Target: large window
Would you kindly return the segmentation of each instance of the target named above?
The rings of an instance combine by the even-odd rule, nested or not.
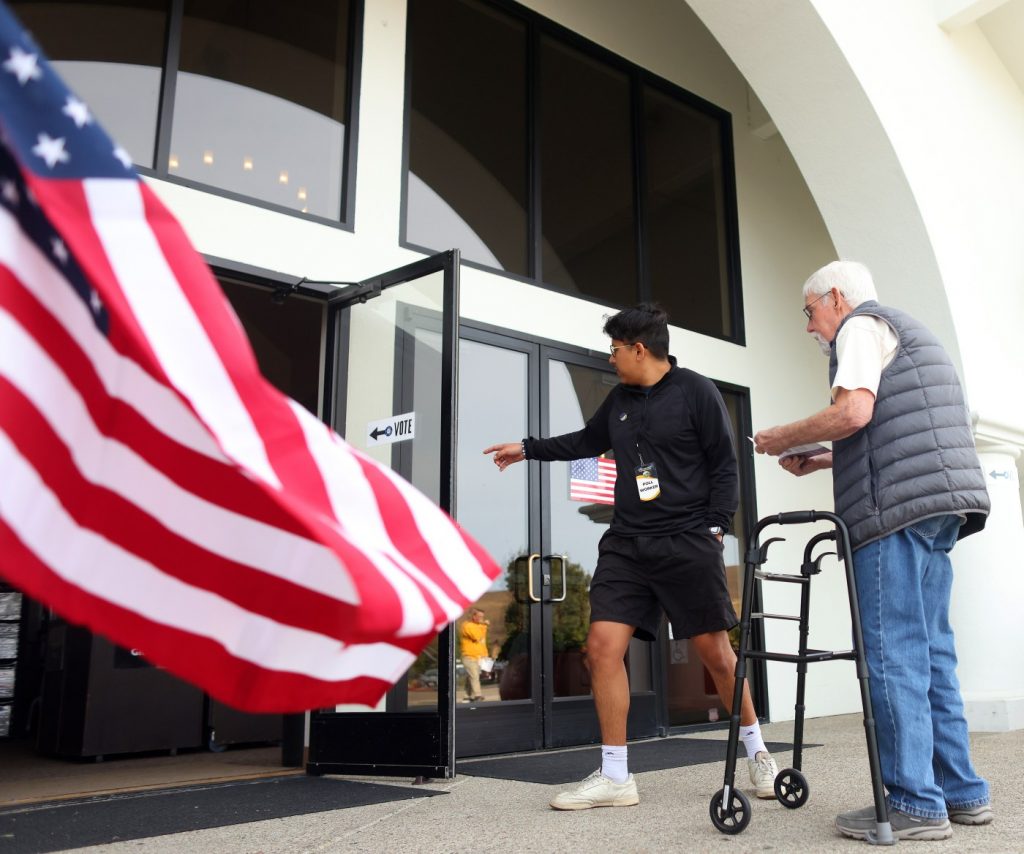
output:
[[[730,248],[730,224],[727,217],[731,168],[725,162],[722,122],[652,85],[643,85],[644,199],[648,269],[651,296],[662,304],[676,324],[714,336],[732,328],[732,304],[729,298]]]
[[[161,80],[167,34],[168,10],[166,0],[127,0],[123,2],[36,2],[32,0],[16,0],[9,5],[50,58],[56,70],[99,119],[105,128],[131,156],[137,165],[151,168],[154,162]]]
[[[482,6],[443,1],[436,4],[412,0],[408,12],[417,37],[410,41],[411,63],[416,68],[415,105],[409,117],[409,167],[407,171],[406,239],[423,247],[461,248],[463,259],[524,276],[528,273],[526,89],[526,25]]]
[[[103,2],[44,2],[17,0],[12,4],[71,87],[76,90],[111,135],[130,152],[135,163],[159,177],[197,185],[332,223],[351,221],[351,122],[357,0],[306,0],[294,5],[271,0],[107,0]]]
[[[273,0],[186,0],[182,27],[180,61],[176,84],[169,167],[170,172],[242,194],[332,219],[340,219],[345,127],[348,29],[347,3],[330,0],[308,0],[292,5]]]
[[[542,257],[541,268],[544,281],[573,292],[583,293],[611,303],[629,301],[636,292],[637,267],[629,79],[625,73],[545,35],[540,41],[540,152]]]
[[[652,299],[663,304],[675,325],[742,343],[737,237],[730,117],[726,112],[522,8],[480,0],[409,0],[407,78],[408,114],[403,243],[430,251],[460,247],[464,260],[606,304],[621,306]]]

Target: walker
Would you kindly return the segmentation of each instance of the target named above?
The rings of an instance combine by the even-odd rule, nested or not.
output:
[[[793,766],[780,771],[774,782],[775,798],[786,808],[796,809],[804,805],[809,798],[809,785],[801,770],[806,670],[809,663],[843,659],[854,660],[859,681],[875,810],[876,830],[868,835],[869,844],[893,845],[895,841],[889,820],[880,770],[874,721],[868,685],[868,671],[863,650],[863,641],[848,530],[841,518],[832,513],[812,510],[782,513],[761,519],[752,531],[747,552],[742,605],[740,641],[735,672],[736,686],[734,693],[723,787],[711,799],[709,810],[712,823],[721,832],[732,835],[741,833],[751,821],[750,799],[734,786],[742,695],[747,659],[790,662],[797,664]],[[811,578],[821,572],[821,560],[828,555],[839,555],[845,566],[853,636],[853,649],[849,651],[830,651],[807,649]],[[772,538],[759,545],[760,533],[768,526],[812,523],[829,520],[835,529],[815,534],[807,543],[799,574],[771,573],[759,569],[766,562],[769,545],[784,538]],[[751,619],[777,619],[799,621],[799,652],[794,654],[749,650]],[[754,579],[801,585],[800,616],[752,613]],[[836,541],[836,552],[825,551],[812,559],[815,546],[826,541]]]

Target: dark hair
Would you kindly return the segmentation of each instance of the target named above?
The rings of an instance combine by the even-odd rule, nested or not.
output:
[[[629,344],[643,343],[656,359],[665,359],[668,355],[669,347],[668,314],[655,303],[642,303],[632,308],[623,310],[607,319],[603,328],[604,333],[613,339],[617,339]]]

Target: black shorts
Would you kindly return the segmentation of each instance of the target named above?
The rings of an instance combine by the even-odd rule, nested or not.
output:
[[[620,537],[607,532],[600,542],[597,566],[590,588],[591,622],[602,620],[623,623],[634,627],[637,639],[655,641],[663,609],[672,625],[673,636],[678,639],[732,628],[739,623],[727,588],[722,545],[710,531],[697,530],[674,535],[647,537]]]

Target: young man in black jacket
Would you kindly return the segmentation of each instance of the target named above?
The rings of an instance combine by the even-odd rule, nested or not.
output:
[[[669,353],[667,314],[655,305],[643,304],[608,318],[603,331],[611,338],[610,357],[620,381],[581,431],[545,439],[530,438],[487,448],[499,470],[524,459],[569,460],[595,457],[612,449],[617,466],[613,521],[600,542],[598,562],[590,588],[591,622],[587,640],[587,659],[602,737],[602,767],[572,790],[554,797],[552,808],[571,810],[603,806],[627,806],[639,803],[636,783],[627,766],[626,729],[630,695],[624,660],[631,637],[654,641],[663,609],[669,617],[675,638],[687,638],[711,675],[725,707],[732,707],[736,659],[727,633],[738,621],[727,589],[722,542],[738,504],[738,474],[728,413],[719,392],[708,378],[678,366]],[[744,684],[741,726],[751,779],[758,797],[774,798],[775,763],[764,744],[748,688]]]

